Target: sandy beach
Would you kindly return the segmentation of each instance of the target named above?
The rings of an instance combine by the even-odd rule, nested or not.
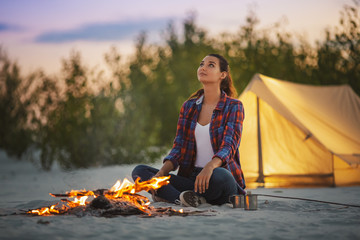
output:
[[[91,190],[101,188],[109,188],[119,179],[130,178],[131,171],[135,165],[127,165],[68,171],[63,171],[56,167],[51,172],[45,172],[38,169],[30,163],[11,160],[1,151],[0,156],[0,180],[1,184],[0,199],[0,239],[150,239],[360,239],[360,208],[297,200],[258,196],[258,210],[248,211],[238,208],[234,209],[229,203],[221,206],[201,205],[200,210],[208,211],[207,216],[169,216],[146,218],[137,215],[125,217],[108,218],[88,216],[81,218],[69,215],[36,217],[20,215],[8,215],[21,210],[26,210],[46,206],[59,200],[52,197],[47,193],[59,193],[68,191],[72,189],[84,189]],[[303,198],[349,204],[360,205],[360,186],[354,187],[283,189],[251,189],[253,194],[263,194]],[[184,208],[177,205],[163,203],[151,203],[155,207],[171,206],[175,209]],[[151,197],[147,192],[141,192],[142,196]],[[161,166],[160,162],[152,165],[156,167]],[[185,210],[195,210],[190,207]]]

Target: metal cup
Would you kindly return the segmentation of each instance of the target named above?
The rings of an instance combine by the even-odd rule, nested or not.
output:
[[[245,194],[244,201],[244,209],[247,210],[257,210],[257,195],[253,194],[247,194],[246,196]]]
[[[231,195],[229,199],[233,206],[233,208],[244,208],[244,195]]]

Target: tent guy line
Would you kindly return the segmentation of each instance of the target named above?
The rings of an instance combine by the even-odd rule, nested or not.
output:
[[[304,198],[293,197],[285,196],[272,195],[266,194],[255,194],[258,196],[262,196],[278,198],[290,199],[299,200],[315,202],[321,203],[325,203],[329,204],[345,206],[350,207],[355,207],[360,208],[360,205],[349,204],[333,202],[327,201],[319,200]]]

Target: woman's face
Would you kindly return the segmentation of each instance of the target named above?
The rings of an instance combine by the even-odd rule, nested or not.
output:
[[[198,66],[197,75],[199,81],[204,84],[211,83],[216,83],[220,84],[221,80],[226,77],[226,72],[220,72],[220,63],[218,58],[211,56],[206,56],[201,62],[199,68]]]

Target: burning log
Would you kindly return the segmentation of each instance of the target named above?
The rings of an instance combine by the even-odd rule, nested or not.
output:
[[[96,198],[90,203],[90,207],[97,209],[107,209],[111,208],[112,205],[111,204],[110,200],[103,196],[100,196]]]
[[[61,199],[61,202],[51,206],[27,211],[27,214],[34,215],[43,215],[72,214],[80,217],[88,215],[103,217],[109,217],[135,215],[143,215],[148,217],[165,215],[172,216],[174,215],[183,216],[198,214],[202,214],[207,211],[184,212],[181,208],[180,210],[175,210],[170,207],[166,208],[157,208],[151,207],[149,199],[136,193],[143,191],[155,190],[169,183],[170,176],[164,177],[154,178],[147,181],[141,182],[137,179],[134,184],[125,178],[122,183],[119,180],[111,189],[98,189],[93,191],[81,190],[72,190],[64,194],[54,194],[50,193],[51,196],[56,197],[76,198],[73,200]],[[86,201],[90,197],[94,199],[89,202]]]

